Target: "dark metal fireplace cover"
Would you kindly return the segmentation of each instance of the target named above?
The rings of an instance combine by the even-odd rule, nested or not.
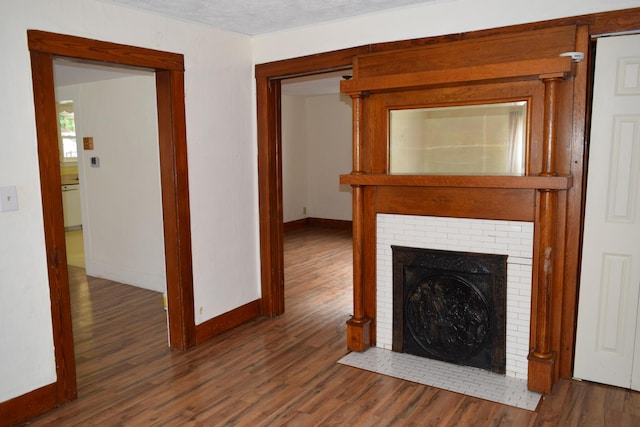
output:
[[[393,246],[393,351],[402,352],[463,365],[478,367],[499,373],[505,373],[506,361],[506,255],[501,255],[446,251]]]

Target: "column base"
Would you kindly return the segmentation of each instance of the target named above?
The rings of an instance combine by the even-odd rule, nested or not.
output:
[[[529,390],[545,394],[550,394],[554,383],[554,371],[556,358],[555,353],[551,353],[549,357],[546,358],[540,357],[531,352],[528,356],[528,388]]]
[[[371,345],[370,334],[371,328],[371,319],[358,319],[352,318],[347,321],[347,345],[349,350],[353,351],[362,352],[368,349]]]

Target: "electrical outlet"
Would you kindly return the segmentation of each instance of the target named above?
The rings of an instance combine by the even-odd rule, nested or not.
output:
[[[303,207],[303,215],[307,215],[307,208],[305,207]]]
[[[0,187],[0,211],[5,212],[10,211],[14,211],[18,210],[17,190],[15,186],[6,186],[4,187]]]

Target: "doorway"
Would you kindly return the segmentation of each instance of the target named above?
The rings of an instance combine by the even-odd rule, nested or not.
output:
[[[351,187],[339,185],[338,176],[351,171],[352,144],[352,123],[351,101],[349,97],[340,93],[340,82],[344,75],[351,74],[350,70],[321,74],[283,80],[281,87],[282,170],[283,206],[283,220],[286,226],[318,220],[339,226],[351,224],[352,216]]]
[[[56,59],[54,63],[54,78],[57,104],[64,106],[58,114],[62,144],[61,169],[66,250],[76,363],[78,393],[80,397],[91,392],[93,370],[124,369],[124,363],[101,351],[109,342],[119,342],[121,347],[132,354],[142,354],[167,345],[167,324],[163,301],[166,288],[163,240],[155,76],[154,70],[122,68],[94,63]],[[138,318],[146,312],[146,321],[156,321],[152,331],[163,331],[152,340],[136,331],[143,323],[131,321]],[[91,360],[90,369],[86,361]]]
[[[264,316],[274,317],[282,315],[285,311],[284,280],[283,214],[282,149],[282,136],[281,87],[283,80],[294,77],[299,77],[351,69],[353,57],[368,50],[367,46],[317,55],[312,62],[305,57],[271,63],[255,65],[256,81],[258,156],[258,180],[260,231],[261,286],[262,295],[261,311]]]
[[[166,290],[162,214],[155,77],[154,70],[115,67],[94,63],[63,60],[56,58],[53,63],[57,104],[65,106],[65,111],[73,108],[74,140],[68,142],[76,156],[61,156],[63,201],[68,263],[85,269],[88,275],[112,280],[144,288],[164,294]],[[84,249],[86,263],[78,256],[77,249]],[[58,112],[61,131],[66,116]],[[77,245],[70,244],[77,240]]]
[[[31,60],[39,160],[45,241],[47,256],[57,377],[56,397],[59,404],[76,399],[77,391],[65,242],[57,132],[53,64],[54,57],[61,57],[118,64],[122,66],[142,67],[155,70],[158,118],[158,133],[164,229],[164,244],[168,307],[170,346],[179,351],[195,345],[195,324],[193,312],[193,290],[187,160],[186,153],[186,131],[184,101],[184,67],[182,55],[58,34],[29,30],[27,34]]]

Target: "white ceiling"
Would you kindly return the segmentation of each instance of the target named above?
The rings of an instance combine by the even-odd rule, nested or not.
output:
[[[412,5],[438,2],[443,0],[99,0],[104,2],[142,9],[171,17],[202,23],[220,29],[250,35],[258,35],[303,26],[339,20],[360,15],[369,14]]]

